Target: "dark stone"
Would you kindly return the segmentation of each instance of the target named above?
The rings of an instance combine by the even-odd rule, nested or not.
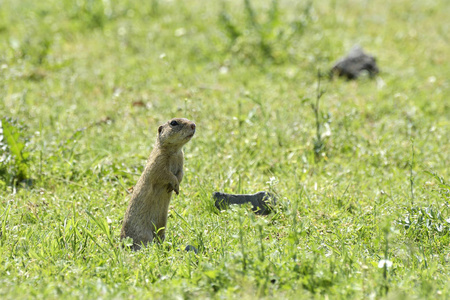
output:
[[[336,74],[340,77],[345,77],[349,80],[357,79],[364,71],[368,72],[368,73],[371,78],[380,72],[379,71],[375,57],[367,54],[358,46],[352,48],[352,49],[347,56],[342,58],[337,61],[330,71],[330,77],[332,77]]]
[[[262,215],[266,215],[270,213],[273,209],[276,204],[276,197],[272,194],[268,192],[263,191],[253,194],[228,194],[220,192],[213,192],[213,198],[215,201],[215,205],[219,210],[226,209],[230,205],[234,204],[239,205],[250,203],[252,204],[252,210],[257,214]]]
[[[195,254],[198,254],[198,249],[195,247],[191,245],[187,245],[185,249],[185,251],[189,252],[190,251],[194,251]]]

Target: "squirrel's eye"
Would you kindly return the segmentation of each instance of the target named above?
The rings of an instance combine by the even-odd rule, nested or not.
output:
[[[170,124],[172,126],[176,126],[180,124],[176,121],[171,121]]]

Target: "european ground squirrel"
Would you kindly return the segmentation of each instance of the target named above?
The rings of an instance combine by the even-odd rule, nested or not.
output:
[[[182,147],[194,136],[196,125],[192,121],[182,118],[175,118],[158,127],[158,136],[154,147],[149,157],[143,173],[135,186],[127,209],[125,215],[121,232],[121,239],[128,237],[133,238],[133,249],[136,250],[140,249],[141,245],[145,245],[153,241],[154,237],[158,236],[161,241],[164,241],[168,214],[168,208],[173,190],[178,196],[179,192],[180,183],[183,177],[183,152]]]

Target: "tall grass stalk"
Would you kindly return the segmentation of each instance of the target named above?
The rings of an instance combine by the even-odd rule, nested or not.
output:
[[[316,132],[316,137],[314,141],[314,152],[316,161],[320,160],[322,154],[325,149],[324,141],[322,139],[321,131],[320,110],[319,106],[321,97],[324,95],[325,91],[321,89],[321,77],[320,69],[318,69],[317,72],[317,82],[316,99],[315,103],[311,103],[311,106],[313,110],[315,118]]]
[[[414,206],[414,176],[413,172],[415,156],[414,141],[414,139],[411,139],[411,159],[409,164],[410,168],[410,179],[409,177],[410,184],[411,202],[411,207]]]

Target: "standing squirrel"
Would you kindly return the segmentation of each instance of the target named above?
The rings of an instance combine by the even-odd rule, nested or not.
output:
[[[125,215],[121,232],[121,239],[128,237],[133,238],[133,250],[139,250],[142,245],[146,245],[151,242],[157,236],[162,242],[165,237],[165,230],[167,222],[168,212],[168,208],[173,190],[178,196],[179,192],[179,187],[183,177],[183,152],[182,147],[194,136],[196,126],[194,122],[184,118],[174,118],[159,127],[157,139],[154,147],[149,157],[143,173],[135,186],[127,209]]]

